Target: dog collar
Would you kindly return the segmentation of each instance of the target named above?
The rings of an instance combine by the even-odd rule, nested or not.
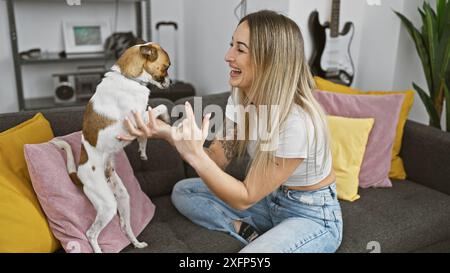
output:
[[[148,82],[134,78],[126,76],[122,74],[118,71],[113,69],[110,69],[109,72],[114,72],[119,74],[128,79],[136,82],[143,86],[147,86],[148,84]]]

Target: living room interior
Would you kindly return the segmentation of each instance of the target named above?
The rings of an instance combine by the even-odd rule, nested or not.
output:
[[[344,237],[339,252],[450,252],[450,168],[446,164],[450,159],[450,30],[449,0],[205,0],[48,0],[42,1],[20,0],[0,0],[0,83],[0,165],[4,175],[0,174],[0,189],[6,198],[10,189],[8,177],[26,181],[19,189],[26,197],[16,197],[23,211],[33,209],[28,220],[21,222],[6,212],[13,204],[0,200],[0,220],[3,230],[0,235],[0,252],[92,252],[74,218],[63,218],[49,200],[62,200],[61,192],[49,193],[53,188],[44,182],[49,178],[39,172],[40,168],[48,170],[56,162],[30,163],[30,159],[45,156],[44,150],[51,149],[48,141],[55,137],[66,137],[71,144],[81,135],[70,135],[81,130],[83,111],[96,86],[126,48],[137,43],[135,39],[158,42],[170,54],[171,64],[168,73],[172,81],[172,90],[165,91],[149,85],[151,91],[149,105],[165,104],[170,110],[186,101],[194,102],[194,97],[203,97],[203,110],[209,103],[225,107],[231,89],[228,82],[229,66],[224,60],[234,30],[243,15],[265,9],[276,11],[294,20],[300,28],[305,42],[305,55],[315,77],[317,88],[327,94],[316,97],[330,115],[361,119],[365,114],[342,111],[329,101],[328,93],[342,93],[357,97],[353,103],[360,103],[360,96],[390,96],[401,93],[405,96],[396,110],[380,108],[383,113],[395,113],[395,119],[385,123],[373,140],[374,124],[366,123],[366,127],[345,127],[351,131],[365,131],[365,143],[345,142],[342,123],[330,125],[331,130],[341,131],[341,147],[348,145],[360,146],[359,154],[346,157],[359,159],[356,174],[344,171],[343,177],[353,175],[351,190],[338,183],[344,221]],[[135,227],[150,246],[146,249],[133,249],[123,234],[117,234],[120,228],[118,222],[104,230],[113,235],[100,238],[107,252],[237,252],[242,246],[232,238],[218,232],[204,230],[185,219],[170,205],[170,193],[173,185],[182,178],[198,176],[194,170],[181,159],[169,144],[151,140],[147,148],[152,158],[167,157],[168,163],[140,161],[136,143],[127,147],[120,157],[128,169],[123,171],[131,181],[126,186],[137,183],[135,203],[140,199],[145,205],[135,207],[148,215],[137,215]],[[388,142],[373,144],[393,149],[385,175],[393,184],[358,187],[357,178],[370,143],[383,138]],[[433,16],[428,8],[447,10],[433,14],[440,17],[429,32],[436,32],[433,57],[424,70],[423,52],[419,52],[406,21],[411,22],[423,37],[428,37],[422,28],[424,16]],[[39,119],[51,132],[19,145],[20,159],[14,160],[7,154],[12,132],[16,133],[33,119]],[[345,43],[340,48],[339,70],[325,70],[320,58],[329,50],[328,35],[321,46],[320,29],[332,30],[334,25]],[[24,240],[3,235],[12,230],[24,235],[33,226],[39,226],[35,234],[28,234]],[[238,162],[229,167],[230,173],[243,178],[246,169]],[[92,36],[81,47],[76,36],[77,27]],[[349,160],[338,169],[351,169]],[[369,106],[372,102],[361,102],[360,107]],[[61,225],[65,221],[71,222],[71,228]],[[400,163],[399,174],[392,170]],[[431,48],[422,44],[422,51]],[[33,126],[27,134],[39,128]],[[318,20],[314,26],[314,14]],[[61,155],[53,150],[53,155]]]

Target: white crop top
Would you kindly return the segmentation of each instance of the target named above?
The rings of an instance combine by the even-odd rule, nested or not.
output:
[[[295,104],[292,108],[288,116],[284,125],[280,130],[278,141],[275,152],[275,156],[283,158],[303,158],[304,160],[287,180],[282,184],[286,186],[310,186],[318,183],[329,175],[332,167],[332,159],[329,147],[325,147],[324,134],[323,130],[319,130],[317,140],[317,158],[315,158],[314,127],[310,115],[303,110],[299,105]],[[236,123],[240,114],[239,107],[236,107],[230,95],[226,108],[226,117]],[[258,134],[251,122],[249,135],[250,139],[247,148],[248,154],[253,158],[255,154],[256,145]],[[255,120],[253,124],[256,124],[256,117]]]

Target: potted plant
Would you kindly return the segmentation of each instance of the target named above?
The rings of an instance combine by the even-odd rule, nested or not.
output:
[[[421,30],[417,29],[412,22],[399,12],[394,11],[400,18],[414,42],[421,61],[428,88],[428,93],[413,81],[413,87],[418,93],[427,110],[430,119],[429,121],[430,125],[441,129],[441,118],[443,110],[444,99],[446,103],[446,130],[450,133],[450,93],[449,91],[450,81],[450,5],[449,0],[436,0],[436,8],[434,11],[428,2],[424,1],[422,9],[418,8],[419,13],[421,14],[422,24]]]

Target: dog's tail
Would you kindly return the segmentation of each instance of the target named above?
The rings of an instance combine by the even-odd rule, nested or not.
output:
[[[52,143],[59,148],[65,151],[66,153],[67,163],[67,168],[69,175],[71,179],[74,184],[80,187],[83,185],[77,175],[77,171],[73,154],[71,147],[66,141],[58,139],[54,139],[50,141]]]

